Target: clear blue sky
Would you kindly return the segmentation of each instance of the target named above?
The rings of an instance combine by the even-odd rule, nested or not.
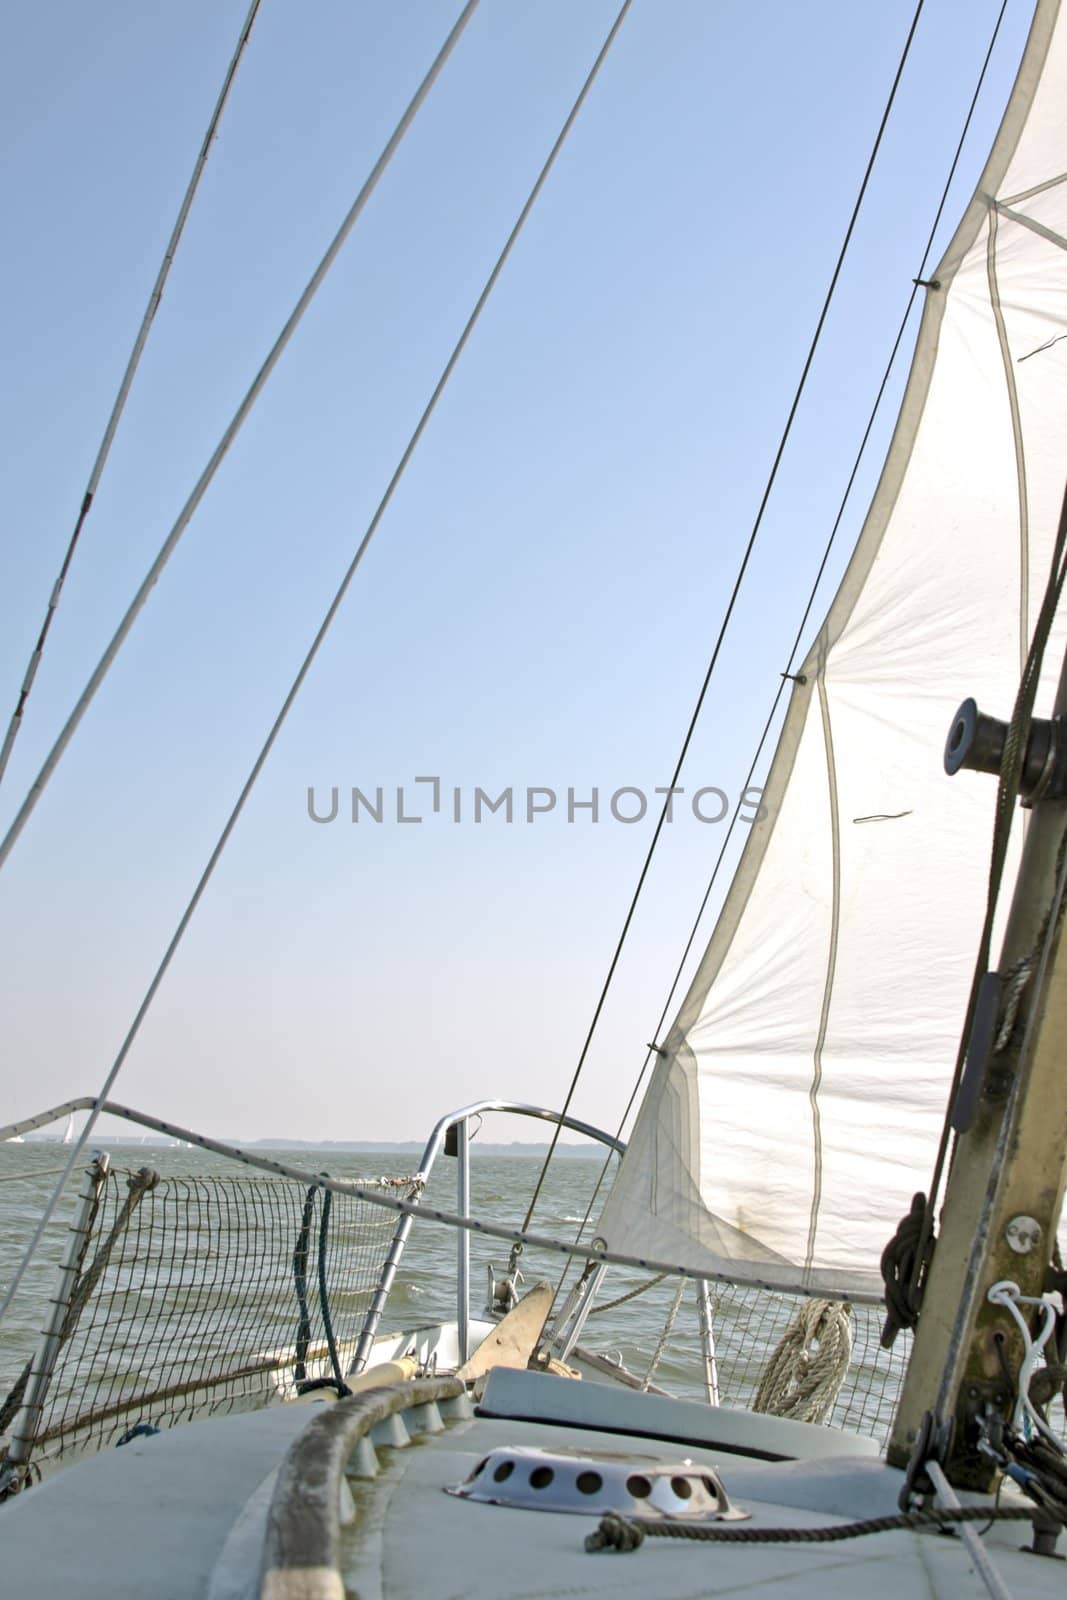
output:
[[[598,789],[665,784],[698,688],[910,21],[910,3],[638,0],[387,517],[119,1083],[117,1098],[219,1135],[418,1138],[441,1112],[486,1093],[560,1103],[648,841],[650,824],[434,820],[409,827],[344,820],[345,791],[401,784],[434,772],[450,787]],[[609,0],[485,0],[197,516],[0,881],[3,1120],[97,1087],[319,618],[617,7]],[[245,0],[190,0],[178,7],[12,0],[1,25],[4,226],[3,535],[0,553],[0,717],[8,715],[129,348],[245,9]],[[458,1],[265,0],[60,611],[0,802],[6,823],[265,351],[460,7]],[[736,794],[786,655],[926,234],[996,13],[992,0],[929,0],[822,351],[683,782]],[[665,840],[575,1110],[613,1127],[643,1055],[722,834],[683,808]],[[947,239],[979,172],[1025,40],[1030,6],[1012,2],[941,238]],[[342,818],[317,827],[306,814],[306,787],[342,789]]]

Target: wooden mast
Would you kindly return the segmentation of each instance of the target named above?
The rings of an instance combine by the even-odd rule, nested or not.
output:
[[[1040,1297],[1045,1291],[1064,1191],[1064,1158],[1067,1147],[1067,943],[1062,936],[1067,872],[1067,798],[1047,798],[1034,803],[998,968],[1005,975],[1023,961],[1033,963],[1009,1042],[986,1063],[970,1127],[958,1137],[912,1354],[888,1450],[892,1464],[907,1465],[926,1413],[933,1413],[935,1424],[955,1423],[944,1464],[950,1481],[961,1487],[988,1488],[996,1470],[993,1460],[978,1449],[983,1419],[1010,1418],[1025,1344],[1011,1313],[987,1301],[988,1290],[1002,1279],[1016,1283],[1024,1296]],[[1067,714],[1067,659],[1064,660],[1053,717]],[[1067,729],[1059,728],[1055,737],[1067,740]]]

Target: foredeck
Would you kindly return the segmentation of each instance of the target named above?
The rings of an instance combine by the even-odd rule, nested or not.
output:
[[[354,1449],[333,1498],[305,1472],[293,1511],[299,1529],[317,1494],[332,1516],[336,1565],[271,1566],[269,1532],[276,1528],[295,1441],[320,1433],[328,1414],[342,1420],[341,1408],[328,1401],[212,1420],[131,1442],[18,1497],[0,1512],[5,1584],[12,1593],[119,1600],[151,1593],[172,1600],[318,1599],[360,1596],[360,1600],[532,1600],[561,1595],[670,1597],[675,1600],[708,1595],[856,1597],[940,1596],[960,1600],[987,1594],[960,1539],[931,1532],[877,1534],[840,1543],[711,1545],[652,1539],[629,1554],[587,1552],[583,1544],[597,1517],[476,1503],[443,1492],[465,1480],[489,1452],[506,1446],[703,1465],[717,1469],[734,1504],[751,1514],[740,1528],[817,1528],[895,1513],[902,1476],[865,1451],[865,1442],[823,1433],[821,1458],[768,1460],[811,1431],[757,1416],[737,1445],[759,1452],[745,1456],[723,1446],[637,1433],[633,1421],[644,1407],[650,1428],[667,1414],[654,1397],[628,1395],[623,1430],[589,1421],[611,1411],[616,1396],[585,1384],[514,1373],[490,1403],[531,1409],[521,1385],[559,1394],[562,1414],[586,1408],[586,1423],[473,1414],[464,1398],[449,1419],[423,1397],[373,1429],[374,1449]],[[1063,1594],[1064,1565],[1019,1552],[1031,1533],[1026,1523],[996,1523],[982,1538],[1011,1594],[1041,1600]],[[710,1436],[745,1427],[738,1415],[695,1406]]]

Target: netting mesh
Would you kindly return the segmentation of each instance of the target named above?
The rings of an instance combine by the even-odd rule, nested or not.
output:
[[[214,1412],[248,1410],[294,1394],[299,1382],[333,1374],[329,1343],[333,1340],[342,1373],[348,1369],[396,1222],[394,1215],[344,1194],[329,1194],[280,1178],[205,1176],[152,1178],[111,1170],[103,1181],[68,1325],[36,1433],[33,1458],[39,1469],[60,1456],[103,1448],[140,1423],[163,1427]],[[414,1179],[378,1180],[406,1197],[417,1192]]]
[[[717,1365],[722,1405],[751,1408],[769,1359],[805,1305],[803,1297],[717,1284],[712,1291]],[[831,1425],[883,1439],[889,1432],[910,1354],[911,1334],[903,1332],[889,1351],[880,1346],[884,1309],[866,1305],[851,1306],[852,1343],[851,1358],[839,1393],[823,1420]]]
[[[620,1360],[636,1375],[683,1397],[706,1397],[695,1285],[688,1288],[667,1342],[661,1347],[654,1333],[669,1317],[676,1281],[668,1279],[641,1292],[642,1280],[620,1276],[617,1287],[634,1298],[594,1307],[579,1344]],[[709,1284],[719,1403],[734,1408],[753,1410],[762,1378],[780,1342],[809,1303],[806,1297],[717,1282]],[[881,1348],[882,1308],[858,1304],[851,1307],[851,1356],[841,1389],[822,1421],[883,1440],[889,1431],[910,1353],[911,1334],[901,1334],[891,1350]]]
[[[577,1346],[594,1351],[624,1365],[635,1376],[685,1398],[705,1398],[704,1363],[695,1286],[686,1288],[681,1309],[664,1344],[656,1335],[670,1319],[676,1280],[649,1280],[622,1273],[612,1283],[622,1294],[594,1307]],[[709,1282],[719,1404],[737,1409],[756,1410],[759,1388],[783,1339],[811,1304],[807,1297],[738,1285]],[[902,1331],[888,1351],[879,1343],[885,1312],[883,1307],[853,1303],[849,1314],[851,1351],[839,1390],[816,1419],[828,1425],[872,1437],[884,1445],[890,1432],[912,1349],[912,1333]],[[1067,1438],[1064,1398],[1058,1384],[1050,1384],[1049,1424],[1061,1438]],[[821,1352],[817,1344],[809,1347],[812,1364],[817,1367]]]

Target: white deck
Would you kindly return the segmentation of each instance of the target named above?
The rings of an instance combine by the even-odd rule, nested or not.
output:
[[[986,1595],[959,1540],[934,1533],[876,1535],[834,1545],[726,1546],[650,1540],[634,1554],[587,1554],[583,1543],[596,1518],[471,1503],[446,1494],[494,1446],[519,1445],[707,1462],[719,1469],[732,1501],[753,1513],[748,1525],[813,1526],[895,1512],[901,1475],[862,1452],[794,1462],[739,1457],[722,1448],[641,1438],[632,1431],[635,1411],[662,1423],[662,1402],[629,1394],[627,1432],[541,1420],[478,1416],[396,1449],[378,1447],[378,1477],[349,1480],[357,1514],[342,1535],[345,1586],[364,1600],[542,1600],[550,1596],[637,1596],[681,1600],[711,1595],[871,1599],[932,1596],[962,1600]],[[255,1414],[199,1422],[104,1453],[25,1493],[0,1510],[4,1593],[120,1600],[148,1594],[168,1600],[235,1600],[258,1593],[260,1546],[275,1466],[315,1409],[304,1403]],[[1010,1590],[1020,1600],[1062,1597],[1067,1586],[1067,1566],[1018,1552],[1029,1537],[1029,1524],[999,1524],[983,1539]],[[558,1393],[561,1412],[609,1413],[615,1396],[600,1387],[510,1373],[494,1403],[529,1410],[534,1389],[544,1410]],[[790,1434],[770,1418],[752,1418],[750,1444],[775,1451]],[[674,1419],[697,1413],[716,1432],[741,1425],[708,1408],[683,1406]]]
[[[749,1525],[814,1526],[895,1513],[902,1474],[869,1457],[836,1457],[813,1462],[764,1463],[697,1447],[663,1447],[608,1432],[476,1417],[418,1448],[392,1452],[381,1478],[356,1490],[359,1515],[347,1542],[346,1583],[366,1600],[546,1600],[550,1596],[641,1596],[651,1600],[696,1600],[707,1595],[842,1600],[911,1600],[920,1597],[960,1600],[988,1596],[958,1539],[934,1533],[875,1535],[833,1545],[729,1546],[650,1540],[632,1554],[586,1554],[583,1539],[597,1524],[595,1518],[490,1506],[456,1499],[441,1491],[465,1478],[490,1448],[511,1444],[655,1455],[710,1463],[719,1469],[732,1502],[753,1512]],[[999,1524],[983,1539],[1012,1595],[1041,1600],[1067,1592],[1067,1567],[1019,1551],[1030,1535],[1029,1524]]]

